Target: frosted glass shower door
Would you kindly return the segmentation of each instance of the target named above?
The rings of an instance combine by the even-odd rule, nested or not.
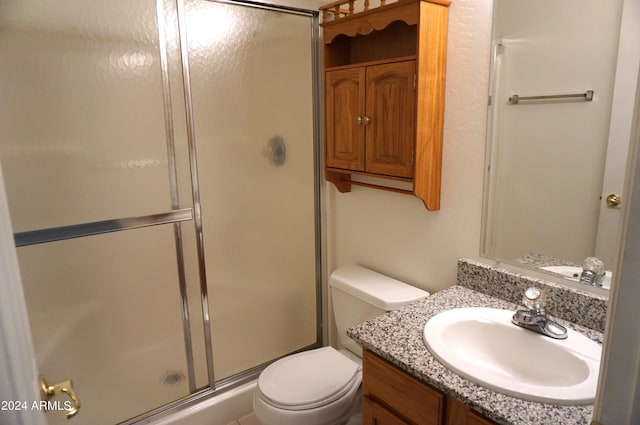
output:
[[[163,45],[155,0],[93,2],[82,0],[7,0],[0,7],[0,94],[0,154],[35,350],[38,369],[51,384],[70,378],[82,406],[70,423],[103,425],[119,423],[189,395],[194,390],[192,355],[188,354],[181,291],[181,275],[176,241],[179,230],[188,231],[192,216],[191,205],[176,205],[171,168],[190,169],[181,148],[170,154],[162,59]],[[46,414],[50,425],[67,423],[55,408]],[[199,310],[191,311],[193,320],[203,321]],[[182,282],[198,291],[199,281]],[[69,400],[63,394],[54,400],[62,403]],[[196,249],[186,247],[185,257]]]
[[[199,0],[185,1],[187,35],[203,223],[204,242],[211,323],[215,377],[218,381],[317,342],[314,134],[312,42],[312,25],[310,16],[245,6]]]

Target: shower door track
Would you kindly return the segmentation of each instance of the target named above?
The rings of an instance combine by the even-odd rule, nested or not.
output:
[[[16,247],[21,247],[39,244],[115,232],[159,225],[177,223],[185,221],[189,221],[193,219],[193,212],[191,208],[186,208],[148,215],[122,218],[65,226],[41,229],[32,231],[19,232],[14,234],[14,238]]]

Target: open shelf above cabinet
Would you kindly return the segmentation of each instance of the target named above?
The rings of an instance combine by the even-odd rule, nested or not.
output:
[[[371,8],[368,0],[360,5],[354,0],[344,0],[322,6],[325,84],[325,178],[334,184],[340,192],[349,192],[354,184],[412,194],[421,199],[428,210],[438,210],[440,206],[440,194],[448,6],[451,2],[444,0],[401,0]],[[351,176],[361,176],[410,183],[411,189],[399,188],[395,185],[375,184],[358,181]]]

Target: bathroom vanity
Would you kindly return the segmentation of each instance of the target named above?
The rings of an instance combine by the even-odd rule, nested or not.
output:
[[[521,291],[493,278],[484,280],[481,275],[491,269],[464,262],[459,265],[458,284],[408,306],[366,322],[349,330],[349,335],[365,348],[363,364],[363,423],[367,425],[425,424],[430,425],[475,425],[498,424],[515,425],[590,424],[594,405],[559,405],[529,401],[499,393],[474,383],[448,369],[429,352],[423,340],[423,329],[428,320],[440,312],[463,307],[488,307],[515,311],[519,305],[498,296],[501,289],[522,296]],[[606,300],[577,292],[573,297],[566,294],[562,297],[568,303],[551,306],[556,312],[588,311],[592,314],[583,314],[583,325],[564,320],[563,314],[552,314],[568,327],[579,332],[598,343],[602,343],[603,315],[606,311]],[[543,286],[543,282],[533,282],[552,292],[556,288]],[[516,277],[505,274],[505,279],[517,281]],[[575,307],[577,302],[586,303],[587,307]],[[474,284],[479,287],[471,289]]]

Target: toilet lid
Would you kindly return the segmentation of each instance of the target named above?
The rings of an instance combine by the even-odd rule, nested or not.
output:
[[[331,347],[324,347],[289,356],[274,362],[263,371],[258,379],[258,388],[261,394],[273,404],[286,409],[307,408],[319,407],[330,403],[341,397],[349,391],[359,377],[360,366]]]

